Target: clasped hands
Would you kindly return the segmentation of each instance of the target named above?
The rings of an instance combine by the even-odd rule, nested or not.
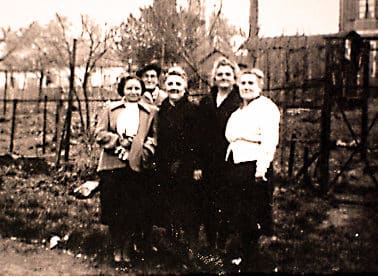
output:
[[[128,159],[129,151],[133,138],[134,137],[120,137],[119,140],[120,145],[116,147],[114,153],[119,156],[118,157],[119,159],[124,161]]]
[[[265,172],[256,171],[255,176],[255,181],[258,182],[266,182],[267,180],[266,175],[265,177]]]

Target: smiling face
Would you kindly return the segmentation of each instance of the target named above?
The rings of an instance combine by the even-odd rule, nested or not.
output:
[[[231,66],[227,65],[220,65],[216,70],[214,78],[214,83],[219,89],[228,90],[226,89],[231,89],[232,87],[235,83],[235,75],[233,70]]]
[[[140,100],[142,92],[142,86],[141,82],[137,79],[128,79],[125,84],[124,93],[125,97],[128,102],[136,102]]]
[[[187,86],[187,84],[185,80],[181,77],[177,75],[169,75],[166,80],[165,83],[166,90],[168,94],[169,100],[174,103],[179,101],[185,94],[185,90]]]
[[[255,74],[247,73],[241,75],[238,81],[239,90],[241,98],[246,101],[249,101],[259,96],[261,92],[262,88],[261,86],[262,86],[261,80],[259,80]]]
[[[142,77],[142,81],[144,82],[146,89],[155,89],[158,84],[158,75],[156,71],[154,70],[147,70],[147,71],[143,73]]]

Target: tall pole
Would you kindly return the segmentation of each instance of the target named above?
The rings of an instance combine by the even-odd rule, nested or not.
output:
[[[363,44],[363,50],[362,54],[363,64],[363,91],[361,99],[362,99],[361,120],[361,152],[360,156],[362,160],[367,160],[367,156],[368,142],[367,140],[368,136],[368,110],[369,88],[369,79],[370,67],[369,63],[370,45],[369,41],[365,41]]]
[[[258,4],[258,0],[250,0],[250,5],[249,24],[249,38],[257,37],[259,29],[258,26],[258,9],[259,11]]]
[[[74,90],[75,65],[76,53],[76,49],[77,39],[73,39],[73,44],[72,57],[70,57],[70,77],[69,82],[70,80],[69,88],[68,103],[66,119],[65,145],[65,149],[64,158],[65,162],[68,162],[69,158],[70,139],[71,129],[72,106],[72,102]]]
[[[5,70],[5,77],[4,90],[3,107],[3,115],[5,116],[7,108],[6,105],[7,107],[7,97],[8,81],[8,72],[9,71]]]
[[[323,102],[321,114],[321,125],[320,148],[319,166],[320,170],[320,185],[323,192],[328,192],[329,175],[329,167],[330,145],[331,119],[332,99],[332,78],[331,65],[333,61],[332,58],[331,51],[333,50],[330,41],[327,41],[326,48],[326,73],[324,93],[323,98]]]

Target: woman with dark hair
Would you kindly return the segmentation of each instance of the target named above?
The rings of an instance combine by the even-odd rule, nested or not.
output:
[[[150,63],[137,70],[136,70],[134,74],[129,73],[129,77],[135,75],[140,78],[143,82],[145,86],[145,91],[144,89],[143,95],[147,101],[153,104],[158,107],[159,107],[167,96],[167,93],[159,87],[159,79],[161,72],[160,66],[156,63]],[[123,90],[125,83],[126,77],[122,77],[119,82],[117,88],[118,93]]]
[[[123,98],[119,101],[113,102],[106,107],[101,115],[95,132],[97,141],[102,149],[97,170],[100,178],[101,221],[108,226],[114,249],[114,262],[130,262],[130,243],[133,233],[139,232],[147,214],[145,201],[149,201],[146,196],[147,189],[143,174],[142,164],[144,145],[149,144],[150,149],[154,149],[154,140],[147,137],[155,111],[154,107],[141,99],[144,88],[143,82],[137,77],[130,76],[125,78],[124,89],[118,91]]]

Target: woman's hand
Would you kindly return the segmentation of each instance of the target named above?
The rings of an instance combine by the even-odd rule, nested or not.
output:
[[[196,181],[198,181],[202,179],[202,170],[200,169],[195,169],[193,172],[193,179]]]
[[[128,159],[129,151],[125,148],[123,146],[120,146],[116,147],[116,148],[114,152],[117,156],[118,154],[118,158],[124,161]]]

